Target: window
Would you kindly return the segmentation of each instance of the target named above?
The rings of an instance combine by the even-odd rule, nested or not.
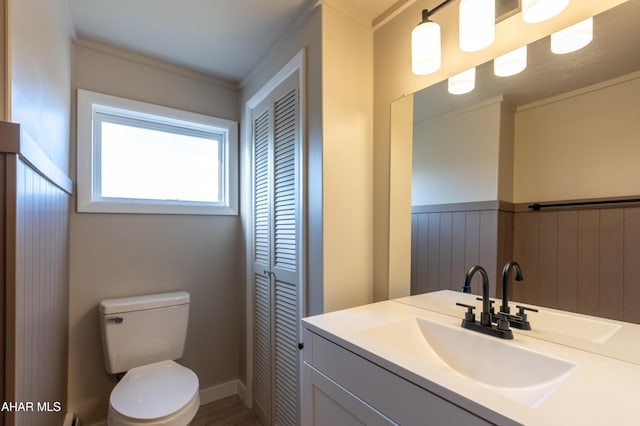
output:
[[[77,143],[78,212],[183,214],[237,214],[237,122],[96,93],[79,89],[78,94]]]

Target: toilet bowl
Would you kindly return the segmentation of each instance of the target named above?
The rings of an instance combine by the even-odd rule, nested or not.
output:
[[[102,339],[106,371],[113,374],[124,375],[111,392],[109,403],[108,426],[121,426],[148,425],[153,426],[184,426],[190,423],[199,408],[199,383],[197,375],[193,371],[173,361],[183,356],[187,330],[190,296],[186,291],[105,300],[100,303]]]
[[[155,426],[185,426],[194,418],[199,406],[199,385],[197,376],[190,370],[172,361],[162,361],[157,363],[134,368],[128,371],[111,393],[110,400],[108,425],[115,426],[150,425]]]

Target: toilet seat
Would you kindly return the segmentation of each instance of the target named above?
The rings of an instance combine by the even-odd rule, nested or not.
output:
[[[192,420],[199,406],[199,386],[198,379],[194,372],[170,360],[168,360],[130,369],[112,391],[110,398],[109,425],[136,425],[140,424],[151,425],[183,425]]]

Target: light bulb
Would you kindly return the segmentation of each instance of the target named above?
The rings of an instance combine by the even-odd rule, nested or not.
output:
[[[459,41],[460,49],[465,52],[473,52],[481,50],[492,44],[495,39],[495,0],[461,0],[459,10]]]
[[[476,68],[474,67],[453,76],[448,79],[448,89],[449,93],[457,95],[467,93],[471,91],[475,88],[475,74]]]
[[[524,22],[529,23],[536,23],[545,21],[559,14],[567,7],[569,0],[522,0],[521,7],[522,5],[522,14]]]
[[[441,42],[440,27],[437,23],[430,21],[423,21],[412,30],[412,71],[414,74],[421,75],[431,74],[439,69],[441,65]]]
[[[588,45],[593,40],[593,19],[592,17],[585,20],[557,32],[551,35],[551,52],[558,54],[564,54],[576,51]]]
[[[494,73],[496,76],[503,77],[511,76],[519,73],[525,69],[527,65],[527,47],[526,45],[505,54],[494,59]]]

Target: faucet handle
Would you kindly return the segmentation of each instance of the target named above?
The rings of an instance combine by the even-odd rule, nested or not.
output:
[[[538,309],[520,305],[516,305],[516,308],[518,308],[518,312],[517,317],[521,317],[522,321],[526,321],[527,319],[527,315],[524,311],[538,312]]]
[[[501,312],[498,313],[499,317],[497,322],[497,326],[499,330],[508,331],[510,330],[510,323],[508,318],[508,314]]]
[[[475,313],[473,312],[476,307],[472,305],[465,304],[458,302],[455,305],[467,308],[467,312],[465,314],[465,320],[469,322],[475,322]]]
[[[489,299],[490,308],[490,312],[493,316],[495,313],[494,305],[495,301],[496,300],[491,299]],[[478,301],[482,301],[484,300],[480,297],[476,297],[476,300]]]

